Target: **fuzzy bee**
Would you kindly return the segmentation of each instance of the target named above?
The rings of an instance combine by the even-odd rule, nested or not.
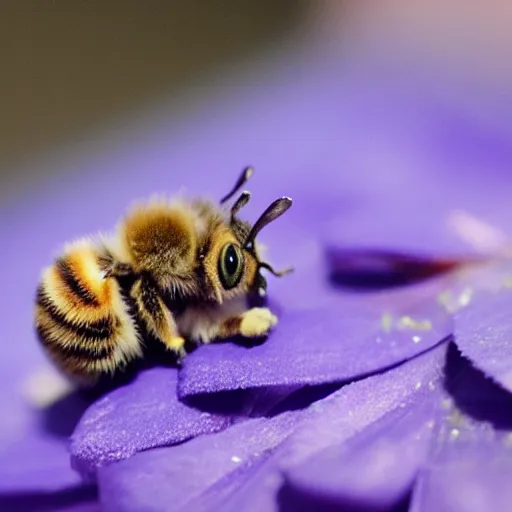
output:
[[[278,320],[267,307],[249,307],[251,296],[265,296],[266,281],[260,270],[265,269],[279,277],[292,269],[276,272],[268,263],[261,261],[255,239],[261,229],[285,212],[291,205],[291,199],[283,197],[273,202],[253,225],[238,218],[238,212],[250,199],[249,191],[242,192],[230,208],[225,207],[251,176],[251,167],[244,170],[233,188],[218,204],[202,199],[177,198],[170,201],[153,199],[133,206],[119,223],[113,235],[85,238],[67,245],[53,264],[44,270],[37,291],[35,314],[35,325],[38,337],[49,356],[64,373],[81,383],[93,383],[103,374],[112,374],[143,355],[144,345],[149,338],[158,340],[179,359],[185,355],[185,342],[202,343],[238,335],[249,338],[265,336]]]

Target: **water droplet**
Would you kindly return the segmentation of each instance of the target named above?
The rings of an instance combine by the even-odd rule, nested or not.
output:
[[[241,462],[242,459],[239,457],[235,455],[231,457],[231,461],[235,463],[237,463]]]
[[[435,390],[435,385],[433,381],[429,381],[428,386],[429,390],[431,391]]]
[[[412,337],[413,342],[415,343],[419,343],[421,341],[421,337],[416,335]]]
[[[460,307],[464,307],[468,305],[471,301],[472,296],[473,292],[471,288],[465,288],[461,293],[458,299],[458,304]]]
[[[450,433],[450,435],[452,439],[456,439],[458,438],[460,434],[460,430],[456,428],[453,428]]]
[[[418,390],[421,388],[422,384],[422,382],[417,382],[415,385],[415,389]]]

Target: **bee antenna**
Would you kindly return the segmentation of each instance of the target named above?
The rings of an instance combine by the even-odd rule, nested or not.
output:
[[[254,172],[253,167],[249,166],[243,170],[234,186],[230,191],[230,192],[223,197],[220,202],[222,204],[232,198],[236,193],[250,178]]]
[[[288,197],[282,197],[277,199],[266,209],[253,226],[244,244],[245,248],[250,249],[253,244],[256,237],[263,228],[286,212],[292,206],[292,200]]]
[[[267,270],[277,277],[282,277],[294,271],[293,267],[291,267],[278,271],[274,270],[272,266],[269,264],[265,262],[260,262],[259,265],[260,268],[263,268]]]
[[[250,192],[246,191],[244,191],[239,197],[234,204],[231,209],[231,217],[233,220],[233,217],[237,214],[239,210],[247,204],[251,197]]]

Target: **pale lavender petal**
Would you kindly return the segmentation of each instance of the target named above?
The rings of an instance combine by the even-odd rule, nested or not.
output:
[[[398,368],[347,386],[303,410],[285,412],[269,419],[261,418],[246,421],[216,434],[198,437],[178,446],[144,452],[117,464],[100,468],[99,475],[102,502],[106,510],[127,511],[140,508],[150,511],[166,510],[170,502],[179,510],[241,510],[268,511],[277,510],[277,495],[283,481],[282,471],[301,464],[317,453],[329,447],[338,445],[387,415],[390,411],[410,408],[424,393],[437,385],[445,359],[444,344]]]
[[[342,309],[284,312],[278,325],[264,344],[250,348],[232,344],[214,344],[202,347],[185,360],[179,379],[179,393],[181,397],[198,394],[257,387],[280,385],[319,384],[328,382],[350,380],[386,368],[410,358],[430,348],[451,334],[452,330],[451,317],[433,300],[425,301],[398,314],[387,314],[377,313],[368,308],[346,307]]]
[[[468,449],[466,453],[457,455],[422,474],[419,481],[419,490],[415,503],[410,512],[419,512],[435,510],[441,512],[509,512],[512,498],[510,490],[510,483],[512,479],[512,465],[509,460],[504,459],[501,447],[491,448],[482,446],[477,449],[476,445],[472,452]],[[479,439],[475,436],[475,444],[479,444]]]
[[[395,409],[377,421],[345,444],[330,447],[287,473],[287,490],[289,499],[296,499],[297,503],[306,498],[313,503],[332,502],[341,507],[356,506],[371,509],[389,509],[400,504],[411,490],[415,477],[425,460],[433,426],[433,394],[427,391],[423,394],[418,393],[415,398],[416,402]],[[435,386],[432,380],[430,386]]]
[[[178,400],[176,394],[177,369],[168,368],[154,368],[139,374],[133,383],[110,392],[92,405],[84,414],[71,438],[71,450],[73,466],[85,476],[93,474],[96,468],[131,456],[137,452],[158,446],[176,444],[201,434],[215,432],[224,428],[231,423],[230,417],[201,411],[188,406]]]
[[[510,394],[495,384],[459,357],[453,349],[446,369],[448,394],[438,404],[435,412],[437,425],[428,460],[418,478],[411,508],[412,512],[425,512],[433,510],[441,512],[509,512],[512,499],[512,398]]]
[[[341,254],[361,253],[378,254],[415,255],[426,258],[433,256],[429,250],[438,255],[454,258],[464,255],[471,255],[471,250],[458,238],[449,234],[445,228],[446,221],[443,214],[440,219],[433,218],[433,212],[429,212],[427,224],[420,229],[417,223],[406,214],[406,210],[399,210],[392,213],[388,210],[393,209],[391,204],[379,211],[374,205],[373,212],[365,208],[359,215],[355,214],[338,218],[332,223],[325,237],[325,242],[330,251],[336,250]],[[374,217],[374,222],[369,221],[369,215]],[[385,213],[385,222],[380,221]]]
[[[455,318],[455,341],[461,352],[488,376],[507,389],[512,392],[512,288],[502,288],[499,292],[485,292],[481,291],[473,294],[472,303],[457,314]]]
[[[257,512],[259,510],[278,511],[277,499],[289,501],[292,511],[296,496],[284,494],[281,486],[283,482],[282,473],[306,463],[311,457],[320,452],[340,445],[367,428],[372,429],[374,424],[396,409],[408,409],[428,393],[436,394],[442,377],[442,369],[445,361],[446,345],[444,344],[394,370],[351,384],[322,401],[314,404],[309,408],[310,412],[292,434],[264,464],[264,468],[243,487],[223,509],[227,511],[245,510]]]
[[[470,258],[478,255],[477,251],[449,229],[449,212],[432,210],[425,215],[425,207],[418,207],[411,210],[409,204],[391,203],[383,205],[379,204],[367,205],[362,209],[331,221],[329,227],[324,236],[325,244],[331,251],[337,250],[340,254],[365,253],[400,255],[404,256],[413,255],[424,258],[442,257],[447,259]]]
[[[381,195],[361,202],[349,211],[335,213],[322,230],[322,239],[327,248],[349,255],[356,252],[411,256],[429,259],[479,259],[493,254],[511,239],[512,231],[507,220],[512,213],[510,202],[505,201],[504,191],[496,191],[494,185],[489,186],[488,195],[482,192],[474,197],[454,182],[423,184],[422,194],[403,194],[398,197],[388,190]]]

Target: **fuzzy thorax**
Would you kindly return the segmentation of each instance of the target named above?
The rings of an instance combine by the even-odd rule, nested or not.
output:
[[[126,218],[122,228],[121,238],[124,243],[129,261],[133,265],[135,272],[149,272],[158,282],[171,276],[183,276],[189,274],[194,268],[198,245],[198,237],[191,212],[177,206],[169,206],[154,202],[144,206],[135,208]]]

